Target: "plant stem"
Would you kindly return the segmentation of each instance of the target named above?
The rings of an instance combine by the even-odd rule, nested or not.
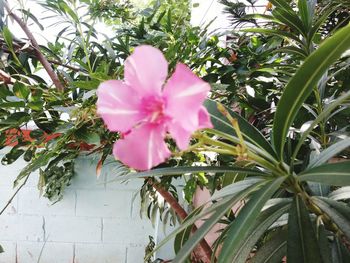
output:
[[[154,183],[152,180],[148,180],[148,184],[149,184],[159,193],[175,212],[179,217],[182,221],[186,219],[188,215],[187,213],[177,201],[170,193],[157,183]],[[194,253],[197,259],[201,260],[200,262],[206,263],[210,263],[212,254],[212,252],[211,248],[204,238],[202,239],[197,247],[195,248]],[[197,232],[197,227],[194,225],[191,231],[193,234],[196,230]]]
[[[314,202],[312,198],[303,188],[295,177],[290,177],[290,183],[292,184],[292,188],[295,193],[300,195],[304,201],[306,205],[310,210],[312,212],[319,217],[320,217],[327,228],[336,234],[340,234],[343,236],[342,232],[339,228],[326,213],[323,212]]]
[[[29,178],[29,175],[27,175],[27,176],[23,182],[17,189],[11,197],[6,204],[2,209],[0,212],[0,215],[2,215],[7,208],[11,203],[18,193],[24,186],[27,182]]]
[[[64,88],[58,77],[51,67],[51,65],[43,54],[41,53],[39,45],[35,38],[24,21],[14,13],[12,11],[8,5],[8,4],[5,0],[4,2],[4,6],[10,17],[11,17],[15,20],[25,33],[30,41],[34,49],[34,51],[38,60],[39,60],[51,79],[53,83],[56,87],[58,91],[63,92]]]
[[[321,120],[319,124],[320,128],[320,139],[323,150],[327,145],[328,141],[327,140],[327,135],[325,129],[325,121]],[[316,98],[317,106],[317,112],[319,116],[322,113],[323,109],[322,101],[320,95],[319,90],[316,88],[314,88],[314,94]]]

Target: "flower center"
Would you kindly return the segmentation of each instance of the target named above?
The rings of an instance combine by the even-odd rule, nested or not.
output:
[[[147,122],[154,123],[158,123],[163,122],[166,118],[165,114],[164,113],[165,106],[165,102],[164,98],[157,96],[149,96],[142,99],[142,111],[145,115],[147,119]]]

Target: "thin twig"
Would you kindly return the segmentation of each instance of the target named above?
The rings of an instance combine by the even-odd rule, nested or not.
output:
[[[58,77],[51,67],[51,65],[43,54],[41,53],[39,45],[35,38],[24,21],[14,13],[13,13],[8,4],[5,0],[4,4],[6,11],[7,11],[9,16],[13,18],[19,25],[25,33],[30,41],[34,49],[34,51],[38,59],[41,63],[56,87],[58,91],[63,92],[64,88]]]
[[[63,63],[63,62],[55,60],[48,60],[51,64],[55,64],[59,66],[60,66],[70,69],[74,71],[83,71],[80,68],[76,67],[66,64]]]
[[[49,63],[64,67],[72,70],[77,72],[78,71],[82,71],[82,69],[78,67],[72,66],[62,62],[62,61],[48,59],[48,61]],[[36,56],[32,53],[36,53],[35,52],[34,48],[30,47],[23,49],[24,45],[23,43],[23,46],[19,46],[17,50],[16,51],[15,49],[15,53],[27,52],[30,57],[32,58],[36,58]],[[0,46],[2,51],[6,53],[11,53],[11,51],[4,47],[3,46],[4,42],[0,37]],[[20,51],[18,51],[19,48]],[[15,41],[14,42],[15,44]]]
[[[4,71],[0,69],[0,81],[3,81],[4,84],[11,84],[15,82],[16,80],[11,77],[11,75],[10,75]]]
[[[13,195],[11,197],[3,208],[0,212],[0,215],[3,214],[3,213],[11,203],[21,189],[27,182],[29,178],[29,175],[28,175],[23,182],[17,189]]]

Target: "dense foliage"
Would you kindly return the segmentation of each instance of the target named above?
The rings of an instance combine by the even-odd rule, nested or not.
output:
[[[179,152],[171,140],[167,142],[175,154],[165,163],[147,172],[126,174],[130,171],[116,160],[114,165],[119,168],[116,179],[148,178],[140,191],[143,208],[153,220],[158,210],[165,224],[178,220],[182,223],[173,233],[177,255],[173,262],[211,262],[281,262],[286,255],[288,262],[350,262],[350,256],[350,147],[350,66],[350,49],[349,1],[271,0],[262,13],[253,12],[255,1],[248,1],[249,5],[234,1],[222,1],[233,29],[225,34],[225,48],[220,44],[218,35],[208,35],[207,28],[194,27],[189,23],[191,7],[189,1],[152,1],[149,7],[141,10],[128,1],[64,0],[46,0],[40,2],[48,17],[36,17],[24,5],[14,9],[5,1],[0,1],[1,28],[0,103],[0,147],[12,146],[1,162],[8,166],[22,156],[28,163],[14,183],[24,185],[33,171],[40,170],[39,186],[47,197],[54,201],[60,200],[74,173],[74,160],[82,152],[99,156],[98,173],[107,157],[112,154],[112,144],[120,138],[118,133],[109,132],[96,112],[96,88],[105,80],[123,78],[123,63],[137,45],[146,44],[159,48],[169,61],[171,72],[178,62],[185,63],[199,76],[211,84],[210,99],[205,103],[215,127],[195,134],[191,151]],[[13,20],[26,30],[29,23],[44,31],[51,18],[61,27],[54,40],[37,47],[29,31],[28,40],[18,38],[8,22]],[[180,177],[185,181],[184,196],[191,208],[193,196],[198,187],[208,189],[212,196],[207,205],[196,208],[188,215],[178,207],[168,205],[170,200],[177,202],[179,193],[172,183],[174,178]],[[218,222],[223,227],[212,247],[205,246],[202,239]],[[98,23],[105,23],[113,33],[106,35],[95,29]],[[204,218],[204,223],[197,231],[193,223]],[[196,252],[197,244],[207,252],[204,257]],[[156,192],[161,193],[168,203],[159,202]],[[50,65],[48,70],[43,59]],[[29,126],[35,129],[26,131]]]

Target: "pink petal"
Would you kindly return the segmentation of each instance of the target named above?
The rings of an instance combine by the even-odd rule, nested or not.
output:
[[[186,150],[188,147],[192,133],[194,131],[189,131],[185,129],[181,126],[181,124],[174,122],[170,122],[172,123],[168,123],[168,130],[172,137],[175,141],[177,145],[180,150]]]
[[[135,169],[140,170],[148,170],[155,166],[160,164],[170,157],[171,154],[164,140],[165,135],[165,131],[164,127],[160,125],[150,124],[146,124],[132,130],[131,133],[126,136],[125,135],[125,139],[118,140],[114,145],[113,152],[114,156],[125,164]]]
[[[164,96],[167,101],[166,110],[166,114],[171,117],[184,128],[183,129],[193,132],[197,129],[199,124],[198,113],[210,89],[210,85],[202,80],[193,73],[188,67],[183,64],[178,64],[173,75],[169,79],[164,89]]]
[[[131,86],[139,93],[145,96],[150,95],[160,95],[162,87],[167,77],[168,71],[168,64],[166,60],[161,51],[151,46],[144,45],[135,48],[134,52],[126,59],[124,72],[125,81]]]
[[[199,129],[209,128],[213,128],[213,124],[211,122],[210,116],[207,110],[204,106],[202,106],[199,111],[198,115],[199,125]]]
[[[167,124],[168,130],[169,132],[175,141],[180,150],[185,150],[187,149],[192,135],[195,130],[189,130],[184,129],[181,123],[175,122],[173,120],[173,122]],[[209,114],[204,106],[202,106],[199,111],[197,117],[198,115],[198,127],[196,130],[198,129],[209,128],[213,128],[213,126],[211,122]]]
[[[97,91],[98,100],[97,101],[97,112],[102,118],[107,126],[109,130],[114,131],[126,132],[138,123],[143,117],[139,110],[140,104],[140,99],[130,87],[122,82],[117,80],[109,80],[101,83]]]

